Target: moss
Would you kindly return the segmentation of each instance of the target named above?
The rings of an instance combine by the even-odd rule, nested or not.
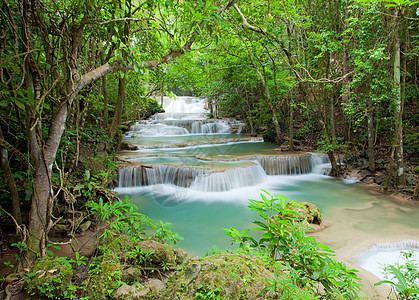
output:
[[[33,295],[40,295],[48,297],[46,298],[59,299],[68,298],[75,292],[76,288],[72,283],[73,271],[71,264],[67,258],[63,257],[57,257],[53,259],[47,258],[38,260],[35,264],[31,271],[27,276],[25,281],[26,288],[29,293]]]
[[[122,267],[120,263],[119,258],[115,256],[110,254],[106,254],[96,259],[90,272],[90,276],[88,279],[88,287],[85,291],[90,299],[98,299],[96,300],[106,299],[111,296],[122,283],[121,279],[122,273]]]
[[[218,254],[202,258],[197,258],[191,259],[185,267],[175,273],[166,283],[166,290],[160,295],[161,299],[265,299],[277,297],[263,290],[269,285],[269,280],[275,280],[274,271],[278,276],[277,281],[288,280],[288,276],[283,271],[283,266],[275,262],[270,265],[258,258],[244,255],[234,254]],[[294,290],[286,288],[294,294],[306,295],[299,299],[309,299],[313,298],[311,292],[303,291],[294,286]],[[284,288],[278,287],[275,292],[286,290]],[[291,299],[297,299],[299,298],[288,298]]]

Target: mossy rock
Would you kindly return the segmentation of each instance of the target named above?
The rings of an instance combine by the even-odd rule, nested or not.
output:
[[[177,271],[170,277],[166,283],[166,288],[156,299],[262,299],[274,299],[286,289],[291,297],[283,299],[314,299],[313,293],[301,290],[294,285],[291,293],[289,287],[278,285],[277,289],[271,294],[268,290],[263,290],[270,284],[268,280],[275,280],[275,272],[278,276],[277,281],[287,279],[287,275],[283,272],[283,266],[278,263],[268,266],[259,258],[235,254],[219,254],[201,258],[193,258],[183,267]]]
[[[89,299],[102,300],[108,299],[116,290],[122,283],[121,279],[122,275],[122,266],[119,260],[119,258],[111,254],[107,254],[97,258],[97,260],[92,267],[88,281],[88,286],[85,291]]]
[[[171,246],[152,240],[144,240],[139,243],[140,248],[144,256],[143,258],[145,263],[153,265],[160,266],[164,264],[173,264],[176,260],[176,256],[174,251],[169,247]]]
[[[292,216],[299,222],[301,222],[305,220],[309,225],[312,224],[319,225],[323,222],[321,210],[314,204],[309,202],[298,202],[297,205],[295,201],[291,201],[287,203],[287,207],[292,210],[297,212],[301,214],[300,215]]]
[[[47,258],[38,260],[33,267],[30,273],[27,276],[25,289],[32,295],[41,295],[51,299],[58,299],[69,298],[75,290],[75,286],[72,285],[73,270],[70,262],[65,257],[57,257],[53,259]]]

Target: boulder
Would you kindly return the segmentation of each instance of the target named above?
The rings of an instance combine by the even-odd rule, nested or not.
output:
[[[65,295],[69,296],[68,293],[73,286],[72,284],[73,270],[69,260],[57,257],[55,258],[45,258],[37,260],[30,272],[25,279],[25,289],[31,294],[39,296],[40,298],[45,297],[50,298],[63,299]]]
[[[298,202],[297,205],[295,201],[291,201],[287,203],[287,207],[292,210],[297,212],[301,214],[294,217],[300,222],[304,221],[304,220],[309,224],[313,224],[320,225],[322,222],[322,213],[320,209],[314,204],[309,202]]]
[[[164,290],[165,289],[165,285],[161,280],[154,278],[150,278],[152,279],[149,279],[143,284],[147,287],[152,291],[160,292]]]
[[[140,298],[146,297],[149,292],[149,288],[137,287],[132,286],[128,285],[123,285],[117,289],[113,296],[113,299],[118,300],[122,299],[127,300],[142,299]]]
[[[143,254],[144,262],[151,264],[161,266],[162,264],[173,263],[175,262],[175,252],[168,245],[152,240],[144,240],[139,243],[140,248]]]
[[[135,151],[138,150],[138,146],[132,144],[122,143],[121,144],[121,150]]]
[[[376,184],[383,185],[385,184],[387,180],[387,176],[383,175],[385,174],[381,174],[379,175],[378,175],[374,177],[374,181]]]
[[[175,257],[176,264],[180,265],[187,261],[188,258],[187,255],[186,251],[180,248],[176,248],[178,249],[174,249]]]
[[[141,269],[134,266],[130,266],[127,268],[122,270],[121,280],[124,282],[129,284],[140,280],[142,273]]]
[[[89,229],[92,223],[90,220],[88,220],[85,222],[80,224],[77,230],[82,233],[83,233]]]
[[[191,258],[184,267],[175,272],[166,282],[166,289],[161,292],[155,299],[172,299],[176,300],[185,299],[246,299],[250,300],[263,299],[277,299],[281,298],[281,294],[289,299],[314,299],[314,295],[310,291],[305,291],[295,286],[288,285],[278,286],[273,295],[265,288],[271,284],[269,280],[274,281],[289,280],[286,268],[279,263],[273,263],[265,265],[261,258],[243,255],[225,253],[208,256],[203,258]]]

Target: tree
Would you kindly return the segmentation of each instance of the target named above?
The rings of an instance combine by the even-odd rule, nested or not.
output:
[[[20,120],[25,122],[26,134],[35,168],[28,234],[28,242],[27,263],[31,264],[37,255],[44,256],[48,242],[48,233],[53,224],[52,212],[58,191],[53,185],[52,178],[57,153],[69,113],[80,94],[89,88],[91,84],[110,73],[123,72],[135,69],[155,69],[158,65],[166,63],[192,49],[193,44],[205,28],[211,28],[214,20],[218,21],[222,14],[239,0],[229,0],[219,9],[209,2],[205,5],[191,1],[171,3],[164,1],[154,1],[150,8],[145,1],[135,8],[131,2],[120,2],[123,17],[116,14],[112,3],[105,2],[73,1],[69,3],[58,1],[33,1],[25,0],[21,2],[3,2],[2,11],[2,28],[7,28],[6,33],[1,39],[4,52],[2,59],[3,86],[7,89],[2,96],[17,95],[13,102],[15,110]],[[118,30],[119,22],[136,21],[132,25],[139,34],[154,29],[166,41],[165,48],[157,54],[150,53],[127,56],[130,50],[128,24],[121,35]],[[97,43],[90,42],[92,46],[107,54],[103,63],[97,62],[93,64],[83,58],[92,56],[92,52],[82,46],[95,38],[96,32],[92,30],[97,24],[110,28],[109,32],[99,32],[102,38],[96,37]],[[130,18],[147,10],[152,15],[151,10],[171,12],[176,20],[174,28],[168,28],[165,19],[154,18],[148,23],[143,19]],[[12,61],[14,65],[4,65],[3,61]],[[44,121],[49,121],[47,127]],[[23,119],[22,112],[26,115]]]

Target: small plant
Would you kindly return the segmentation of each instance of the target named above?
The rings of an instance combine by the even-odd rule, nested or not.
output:
[[[206,287],[201,284],[196,292],[194,296],[194,299],[199,300],[221,300],[226,299],[217,294],[221,292],[220,288],[216,288]]]
[[[384,274],[387,279],[379,282],[375,284],[377,286],[385,283],[390,284],[392,288],[397,293],[397,299],[409,300],[418,299],[419,297],[419,266],[417,262],[414,258],[414,251],[413,250],[409,251],[401,251],[401,255],[404,263],[400,264],[396,263],[393,265],[384,265],[383,268]]]
[[[51,299],[75,299],[78,288],[77,286],[73,285],[71,281],[73,276],[72,262],[69,258],[63,257],[58,257],[52,258],[48,257],[43,259],[39,259],[31,270],[31,272],[26,275],[25,282],[28,292],[32,295],[41,295]]]
[[[235,242],[239,243],[239,247],[244,250],[256,249],[260,252],[269,255],[272,259],[281,261],[289,270],[293,277],[293,282],[302,287],[318,288],[320,283],[328,297],[336,298],[344,296],[351,299],[355,298],[361,286],[354,280],[358,279],[353,269],[349,269],[342,263],[336,261],[330,257],[334,252],[327,246],[316,241],[314,237],[306,237],[304,228],[295,222],[295,216],[302,215],[291,208],[302,207],[298,202],[292,202],[282,195],[272,195],[262,189],[261,200],[249,200],[249,209],[257,212],[263,221],[258,220],[253,222],[257,227],[251,229],[264,232],[258,240],[249,235],[250,229],[240,231],[234,228],[224,229],[227,235],[231,236]],[[270,291],[276,288],[277,280],[273,279],[268,286]]]

